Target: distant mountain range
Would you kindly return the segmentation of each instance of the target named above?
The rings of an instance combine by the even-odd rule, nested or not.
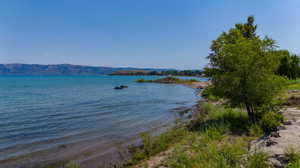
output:
[[[107,75],[117,71],[137,70],[154,71],[160,71],[171,70],[169,69],[165,69],[145,68],[140,68],[124,67],[120,67],[114,68],[116,67],[88,66],[75,65],[67,64],[47,65],[31,64],[30,64],[0,64],[0,75]]]

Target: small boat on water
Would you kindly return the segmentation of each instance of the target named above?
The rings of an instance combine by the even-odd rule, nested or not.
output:
[[[114,87],[115,90],[120,90],[126,88],[127,88],[129,87],[125,85],[122,85]]]

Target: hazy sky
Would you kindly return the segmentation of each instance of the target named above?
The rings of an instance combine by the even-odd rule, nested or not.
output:
[[[255,15],[258,31],[262,35],[268,35],[275,39],[283,49],[288,49],[295,53],[300,54],[300,0],[0,0],[0,63],[27,63],[54,64],[65,63],[87,65],[114,66],[151,67],[163,67],[184,69],[193,68],[202,68],[208,61],[204,58],[208,55],[210,44],[222,31],[226,31],[236,23],[245,21],[248,15]]]

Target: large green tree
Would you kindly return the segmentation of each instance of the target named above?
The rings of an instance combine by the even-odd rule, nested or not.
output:
[[[208,57],[210,60],[210,66],[214,71],[212,78],[215,92],[218,96],[223,97],[228,99],[232,105],[245,105],[249,116],[253,121],[256,120],[256,108],[265,104],[269,104],[276,95],[281,89],[283,85],[283,78],[274,74],[278,67],[279,59],[275,54],[272,54],[276,47],[274,40],[267,37],[261,39],[256,33],[257,25],[254,25],[254,17],[250,16],[245,24],[236,24],[235,27],[226,32],[222,33],[217,39],[212,42],[211,49],[211,53]]]

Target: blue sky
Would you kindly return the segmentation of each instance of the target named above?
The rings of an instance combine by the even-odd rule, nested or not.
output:
[[[68,63],[74,64],[104,66],[159,67],[185,69],[196,69],[201,68],[207,64],[206,56],[208,55],[211,42],[223,31],[227,30],[238,22],[244,22],[249,14],[255,16],[259,34],[270,36],[277,41],[281,48],[288,49],[294,53],[300,54],[300,0],[294,0],[163,0],[1,0],[0,5],[0,63],[27,63],[50,64]]]

